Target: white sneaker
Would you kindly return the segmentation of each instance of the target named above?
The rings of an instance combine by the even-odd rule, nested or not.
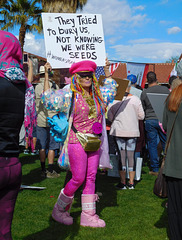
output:
[[[24,154],[29,154],[29,150],[27,149],[25,149],[24,152]]]

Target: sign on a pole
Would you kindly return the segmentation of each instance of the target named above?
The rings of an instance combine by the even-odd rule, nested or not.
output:
[[[143,76],[146,65],[147,64],[131,63],[127,63],[127,76],[131,74],[135,75],[137,78],[137,84],[141,86],[142,84]]]
[[[128,86],[129,80],[125,79],[118,78],[114,77],[112,77],[117,83],[118,84],[117,88],[117,92],[115,98],[115,100],[120,100],[120,102],[123,98],[126,90]],[[103,84],[103,80],[105,79],[105,76],[101,75],[99,78],[99,83],[102,87]]]
[[[151,93],[150,93],[147,93],[147,95],[151,104],[158,119],[162,124],[163,117],[163,113],[165,104],[166,97],[167,99],[168,94]]]
[[[99,66],[104,66],[106,57],[105,48],[104,36],[102,22],[102,18],[100,14],[82,14],[60,13],[42,13],[43,26],[47,61],[51,64],[53,68],[69,68],[72,64],[72,63],[84,60],[90,60],[95,62]]]

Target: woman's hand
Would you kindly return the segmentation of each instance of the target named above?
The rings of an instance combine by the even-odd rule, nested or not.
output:
[[[48,91],[46,90],[50,89],[49,80],[49,76],[48,71],[50,70],[51,72],[52,68],[49,62],[46,62],[45,66],[44,64],[45,72],[44,87],[44,91]]]
[[[52,68],[49,62],[45,62],[47,63],[44,65],[45,70],[45,74],[48,73],[49,70],[52,71]]]
[[[33,68],[33,62],[28,56],[28,66],[29,70],[31,68]]]
[[[108,59],[109,58],[106,58],[105,63],[104,69],[106,77],[107,78],[111,77],[111,75],[109,69],[110,63]]]

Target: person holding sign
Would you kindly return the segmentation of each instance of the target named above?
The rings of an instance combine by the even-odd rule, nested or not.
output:
[[[104,85],[100,88],[94,73],[97,66],[93,61],[86,60],[72,64],[69,71],[72,75],[70,88],[62,89],[56,91],[50,90],[48,79],[48,71],[51,67],[49,63],[46,63],[45,68],[45,76],[44,93],[42,99],[45,106],[49,109],[54,109],[60,112],[68,113],[70,106],[73,106],[71,112],[69,119],[70,129],[67,136],[68,142],[67,148],[72,178],[61,191],[52,213],[53,219],[66,225],[70,225],[73,224],[73,218],[69,215],[68,210],[73,200],[75,192],[83,183],[83,190],[81,198],[82,205],[82,209],[80,225],[94,227],[105,227],[105,222],[96,215],[96,208],[95,208],[98,197],[95,193],[95,180],[98,167],[102,158],[101,153],[105,154],[109,150],[102,151],[104,143],[107,137],[105,122],[105,112],[107,104],[113,101],[116,94],[117,83],[110,77],[109,66],[108,60],[106,63],[105,70],[106,78],[104,81]],[[109,158],[105,166],[110,167]],[[61,153],[60,158],[65,154]]]

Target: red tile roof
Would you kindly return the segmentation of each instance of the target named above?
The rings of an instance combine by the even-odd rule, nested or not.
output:
[[[149,68],[148,71],[152,71],[155,72],[159,83],[167,83],[168,79],[169,76],[175,64],[176,63],[156,63],[152,64],[149,64]],[[119,67],[116,69],[113,75],[115,77],[122,78],[126,78],[127,76],[127,74],[126,63],[120,63]]]
[[[153,71],[156,73],[157,77],[159,83],[167,83],[168,79],[169,76],[175,64],[176,63],[155,63],[153,64],[149,64],[149,68],[148,71]],[[70,76],[69,71],[68,69],[58,69],[54,72],[56,72],[55,76],[56,75],[54,80],[57,82],[64,83],[64,78],[65,76],[68,77]],[[126,63],[120,63],[119,67],[116,69],[113,75],[115,77],[122,78],[126,78],[127,76],[127,74]],[[44,64],[47,60],[48,59],[29,53],[24,51],[24,53],[27,53],[32,56],[38,59],[39,61],[39,68],[40,66],[40,65],[44,65]],[[34,81],[35,83],[39,81],[39,76],[34,76]],[[27,67],[27,63],[24,67],[25,72],[29,71],[28,70]],[[182,58],[182,55],[181,56]]]

